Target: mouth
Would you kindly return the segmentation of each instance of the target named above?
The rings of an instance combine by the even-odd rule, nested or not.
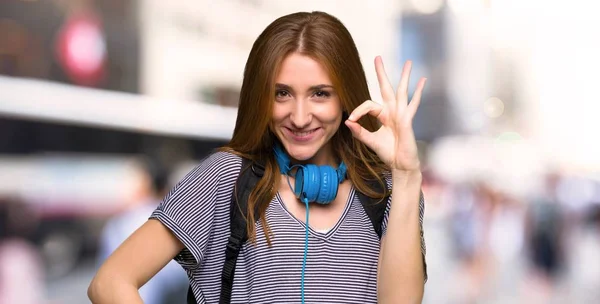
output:
[[[313,138],[317,131],[321,129],[322,128],[316,128],[309,130],[301,131],[295,130],[285,127],[284,129],[293,140],[298,141],[307,141]]]
[[[296,136],[303,137],[307,136],[317,131],[320,128],[311,129],[313,130],[303,131],[297,131],[287,128],[292,134]]]

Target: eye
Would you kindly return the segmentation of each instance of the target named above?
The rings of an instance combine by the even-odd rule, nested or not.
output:
[[[326,98],[331,96],[331,94],[329,92],[321,90],[317,90],[319,91],[315,91],[314,96],[316,96],[318,98]]]
[[[276,99],[280,100],[282,99],[286,99],[290,97],[290,93],[284,90],[276,90],[275,95]]]

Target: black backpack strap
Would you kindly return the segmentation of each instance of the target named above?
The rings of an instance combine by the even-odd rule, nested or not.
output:
[[[389,195],[386,195],[381,201],[376,198],[372,198],[358,191],[356,192],[363,207],[363,208],[371,221],[374,229],[380,239],[381,239],[382,235],[382,223],[385,215],[385,211],[387,207],[387,202]],[[383,190],[381,186],[376,180],[371,182],[367,182],[371,189],[373,189],[378,192],[382,192],[385,190],[387,194],[387,185],[384,180],[385,187]]]
[[[242,158],[242,167],[232,197],[230,209],[230,234],[226,248],[225,257],[225,261],[222,272],[221,283],[222,283],[219,304],[229,304],[230,302],[236,264],[238,256],[243,245],[247,239],[247,230],[248,198],[253,189],[264,173],[264,168],[258,164],[244,158]]]
[[[190,304],[197,304],[197,302],[194,295],[191,285],[190,285],[188,289],[187,298],[187,303]]]
[[[229,304],[231,300],[231,295],[234,275],[237,258],[241,249],[247,238],[247,231],[246,222],[248,205],[247,204],[250,193],[253,189],[264,173],[264,166],[253,162],[242,157],[242,166],[232,195],[230,207],[230,234],[225,252],[225,261],[222,272],[221,279],[222,284],[219,303],[224,304]],[[188,290],[187,301],[188,304],[197,304],[191,285]]]

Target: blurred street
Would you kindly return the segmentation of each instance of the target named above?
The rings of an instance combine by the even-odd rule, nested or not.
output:
[[[98,267],[128,235],[144,223],[166,193],[207,155],[229,141],[235,124],[245,61],[258,34],[275,18],[297,11],[323,10],[337,17],[347,26],[359,50],[373,101],[381,98],[372,59],[381,55],[391,82],[397,84],[404,61],[414,62],[409,87],[413,91],[420,76],[428,79],[414,126],[422,165],[428,274],[424,304],[524,303],[600,303],[600,142],[595,139],[600,128],[597,76],[600,65],[597,31],[600,25],[593,1],[489,0],[427,0],[321,1],[229,0],[216,2],[203,0],[55,0],[42,1],[0,0],[0,304],[88,304],[87,288]],[[147,304],[184,303],[188,285],[187,275],[174,260],[142,290]]]
[[[49,302],[47,303],[88,303],[90,302],[87,295],[87,289],[97,269],[94,261],[84,261],[73,271],[62,278],[53,280],[48,280],[46,283],[46,297]]]

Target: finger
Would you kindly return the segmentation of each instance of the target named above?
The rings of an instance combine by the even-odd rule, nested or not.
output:
[[[401,77],[396,94],[396,99],[398,100],[402,100],[402,98],[407,98],[408,94],[408,88],[412,66],[412,61],[408,59],[404,65],[402,72]]]
[[[359,123],[353,121],[347,120],[345,122],[346,125],[350,130],[353,136],[357,139],[362,142],[370,148],[373,149],[374,137],[374,133],[370,132],[359,124]]]
[[[420,104],[423,90],[427,79],[425,78],[421,78],[414,93],[410,103],[408,107],[408,110],[410,114],[410,117],[414,117]]]
[[[394,95],[394,91],[392,86],[386,74],[381,56],[377,56],[375,59],[375,67],[382,97],[386,102],[395,102]]]
[[[373,101],[369,100],[367,100],[360,105],[352,111],[348,118],[349,121],[356,122],[362,117],[367,114],[371,115],[377,118],[381,113],[383,109],[383,106]]]

